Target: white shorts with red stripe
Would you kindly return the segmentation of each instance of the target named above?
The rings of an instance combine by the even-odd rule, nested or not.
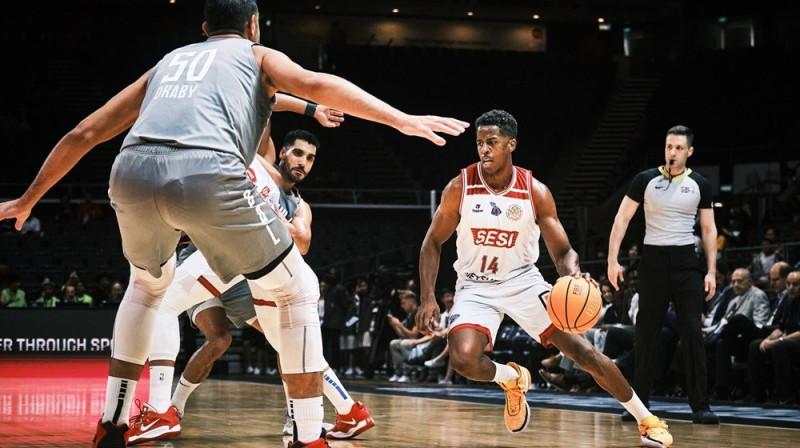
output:
[[[468,328],[484,333],[489,339],[489,347],[493,347],[499,327],[505,315],[509,316],[532,337],[546,347],[550,346],[547,339],[555,330],[546,309],[547,296],[552,288],[537,271],[530,271],[502,283],[482,284],[462,284],[455,294],[453,307],[450,314],[450,333]]]

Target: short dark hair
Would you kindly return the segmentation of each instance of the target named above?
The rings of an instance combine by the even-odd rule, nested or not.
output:
[[[509,113],[503,110],[494,109],[479,116],[476,120],[475,125],[476,129],[481,126],[496,126],[500,129],[501,134],[512,139],[516,138],[518,129],[518,125],[516,119]]]
[[[314,146],[318,149],[320,149],[320,143],[314,134],[308,131],[300,129],[296,129],[298,130],[293,130],[286,134],[283,141],[283,147],[288,149],[296,140],[300,140],[305,141]]]
[[[668,130],[667,135],[673,135],[686,136],[688,148],[693,145],[693,139],[694,133],[691,129],[686,126],[680,125],[676,125]]]
[[[204,18],[207,24],[209,35],[229,33],[238,33],[243,35],[251,16],[258,14],[258,7],[255,0],[206,0],[204,11]]]

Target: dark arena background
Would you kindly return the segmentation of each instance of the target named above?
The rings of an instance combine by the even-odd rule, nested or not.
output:
[[[747,267],[769,298],[777,294],[768,279],[758,277],[754,263],[766,245],[796,269],[800,269],[800,91],[800,3],[792,1],[586,0],[282,0],[259,1],[262,44],[281,51],[306,68],[340,75],[406,113],[452,116],[472,123],[482,113],[495,108],[510,111],[520,123],[514,163],[529,170],[551,190],[562,222],[584,270],[601,282],[605,277],[609,233],[619,205],[635,173],[664,163],[664,137],[669,128],[680,123],[695,130],[694,153],[687,164],[712,182],[717,229],[728,239],[720,243],[719,264],[726,271]],[[322,280],[337,269],[350,298],[357,281],[366,279],[373,311],[373,347],[363,365],[349,365],[345,359],[328,359],[352,394],[367,405],[378,425],[357,439],[330,443],[335,448],[438,446],[447,447],[626,447],[638,445],[637,425],[619,421],[623,407],[599,388],[548,381],[535,372],[543,365],[529,346],[516,346],[522,331],[510,320],[503,321],[491,358],[528,363],[534,378],[528,401],[534,412],[526,433],[507,434],[501,421],[503,392],[493,383],[476,383],[425,364],[411,366],[408,382],[393,382],[388,343],[395,335],[385,323],[387,313],[401,314],[397,290],[417,288],[419,249],[445,185],[476,158],[474,128],[440,146],[349,115],[340,128],[326,129],[307,116],[276,112],[271,130],[277,144],[288,131],[302,127],[316,134],[321,143],[312,174],[297,187],[313,211],[313,239],[306,260]],[[0,447],[89,446],[103,404],[115,309],[130,276],[107,191],[110,170],[123,136],[99,145],[42,199],[32,212],[40,224],[17,233],[11,221],[0,222],[0,290],[17,287],[26,293],[25,308],[0,307]],[[28,187],[48,153],[62,136],[174,48],[202,40],[202,0],[11,0],[3,2],[0,185],[0,203],[18,197]],[[265,343],[252,355],[242,342],[242,331],[232,327],[234,342],[189,403],[181,437],[148,445],[176,447],[235,446],[287,446],[280,433],[285,405],[274,353]],[[692,425],[678,363],[667,366],[663,385],[650,399],[653,411],[669,421],[676,447],[792,447],[800,437],[800,408],[796,398],[754,403],[748,391],[747,354],[733,358],[734,394],[711,401],[722,425]],[[624,265],[635,266],[644,233],[641,211],[633,219],[620,251]],[[58,299],[77,278],[93,300],[91,306],[45,306],[49,287]],[[454,289],[455,237],[443,247],[437,290]],[[205,339],[182,318],[182,346],[176,374]],[[613,296],[623,313],[619,328],[633,327],[626,310],[636,292],[634,283]],[[558,276],[542,243],[539,267],[551,284]],[[147,368],[136,392],[146,402]],[[795,382],[800,376],[800,361],[793,364]],[[336,418],[326,403],[326,422]]]

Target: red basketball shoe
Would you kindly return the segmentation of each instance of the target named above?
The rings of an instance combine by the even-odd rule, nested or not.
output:
[[[324,428],[320,434],[320,438],[311,442],[307,443],[302,442],[298,441],[290,441],[287,448],[331,448],[325,439],[326,435]]]
[[[106,422],[98,421],[96,432],[93,441],[92,448],[126,448],[128,441],[127,434],[128,428],[128,424],[116,425],[109,421]]]
[[[128,444],[133,445],[155,440],[161,440],[175,437],[179,435],[181,431],[180,422],[182,418],[182,414],[176,407],[171,405],[165,413],[157,413],[152,406],[146,403],[142,406],[139,400],[135,401],[140,410],[140,414],[130,419],[130,429],[128,432]]]
[[[352,407],[349,413],[345,415],[337,414],[337,418],[335,426],[328,432],[327,437],[333,439],[348,439],[353,438],[374,426],[375,422],[361,402],[357,400]]]

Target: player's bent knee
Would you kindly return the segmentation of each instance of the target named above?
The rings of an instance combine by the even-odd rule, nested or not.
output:
[[[232,336],[230,332],[227,332],[223,334],[217,334],[210,337],[207,336],[207,343],[214,352],[215,353],[219,353],[220,356],[226,352],[230,346],[232,342]]]
[[[167,289],[172,281],[175,271],[176,259],[174,254],[162,267],[162,275],[157,278],[153,276],[145,270],[136,267],[131,264],[130,293],[125,296],[129,300],[149,306],[158,306]]]
[[[463,375],[467,375],[477,364],[482,354],[481,352],[462,345],[449,348],[450,362],[454,370]]]

